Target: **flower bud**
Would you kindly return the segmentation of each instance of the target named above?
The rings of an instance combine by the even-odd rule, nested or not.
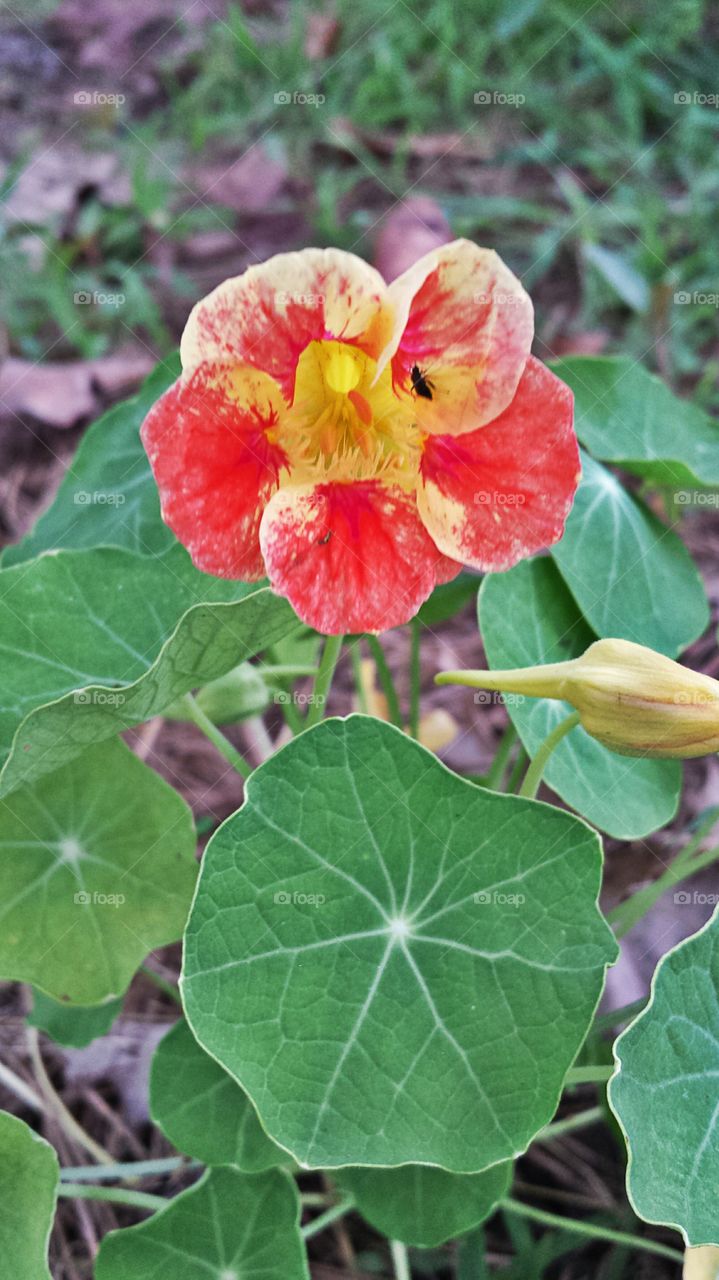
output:
[[[563,662],[509,670],[444,672],[436,678],[438,684],[455,683],[537,697],[545,697],[568,702],[579,712],[581,726],[608,749],[623,755],[658,757],[692,757],[719,751],[719,683],[641,645],[618,639],[602,639],[592,644],[580,657]]]

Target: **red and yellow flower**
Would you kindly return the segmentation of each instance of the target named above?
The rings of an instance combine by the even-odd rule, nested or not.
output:
[[[572,392],[531,354],[533,307],[523,287],[495,253],[461,240],[430,252],[389,286],[373,268],[351,254],[331,249],[282,254],[222,284],[193,308],[181,342],[183,375],[154,405],[141,431],[159,489],[163,516],[201,571],[223,577],[256,580],[268,575],[272,589],[288,598],[301,618],[322,633],[376,632],[408,621],[437,584],[453,578],[463,563],[484,570],[503,570],[559,539],[579,477],[578,451],[572,425]]]

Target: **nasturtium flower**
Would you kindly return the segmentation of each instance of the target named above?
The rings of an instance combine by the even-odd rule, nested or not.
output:
[[[322,633],[375,632],[409,621],[437,584],[452,579],[463,563],[483,570],[502,570],[560,538],[580,471],[569,389],[531,354],[533,307],[520,283],[494,252],[460,240],[433,250],[389,286],[373,268],[352,254],[332,249],[281,254],[222,284],[193,308],[181,341],[182,376],[152,408],[141,431],[160,492],[163,518],[189,551],[196,566],[209,574],[252,581],[267,576],[273,589],[289,599],[300,618]]]
[[[514,669],[447,671],[435,677],[438,684],[452,683],[568,702],[579,714],[582,727],[603,745],[617,754],[657,758],[690,758],[719,751],[719,681],[694,671],[645,646],[621,639],[606,638],[593,642],[581,656],[561,662]]]

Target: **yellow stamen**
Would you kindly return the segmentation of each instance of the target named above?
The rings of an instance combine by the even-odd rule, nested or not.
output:
[[[346,348],[336,348],[331,352],[325,368],[325,381],[330,389],[341,394],[346,394],[358,386],[361,379],[361,366],[351,350]]]

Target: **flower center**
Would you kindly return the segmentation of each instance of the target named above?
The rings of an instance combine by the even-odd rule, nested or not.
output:
[[[335,340],[312,341],[298,359],[293,406],[283,427],[283,442],[290,457],[293,482],[315,482],[331,479],[346,481],[379,477],[410,488],[414,486],[419,460],[420,433],[414,424],[411,403],[400,399],[393,389],[390,368],[386,369],[374,384],[377,363],[358,348]]]

